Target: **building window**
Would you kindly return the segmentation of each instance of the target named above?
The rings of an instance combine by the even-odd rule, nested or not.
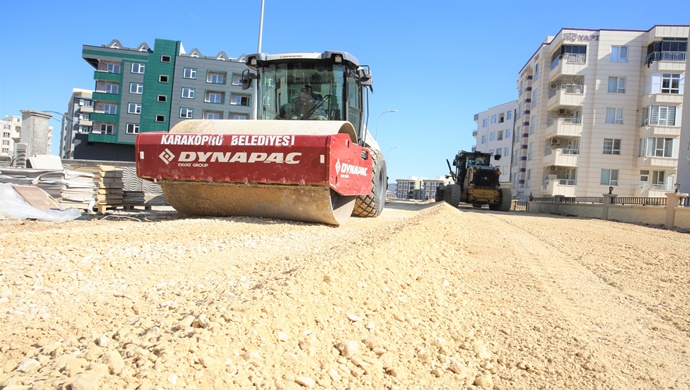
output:
[[[510,129],[506,129],[505,132],[505,137],[506,139],[511,137],[511,131]]]
[[[208,72],[207,77],[207,81],[208,83],[217,84],[225,84],[225,80],[226,74],[221,72]]]
[[[112,94],[118,94],[119,92],[119,85],[117,84],[113,84],[107,83],[109,84],[105,84],[105,93]]]
[[[535,63],[533,78],[534,81],[538,80],[539,76],[540,69],[539,64],[538,62],[536,65]]]
[[[196,79],[197,77],[197,69],[193,68],[184,68],[183,73],[183,78],[192,79]]]
[[[183,87],[181,97],[183,98],[194,99],[195,97],[195,89],[193,88]]]
[[[186,108],[182,107],[184,108],[180,108],[180,118],[193,118],[193,109],[191,108]]]
[[[628,47],[626,46],[612,46],[611,58],[611,62],[628,62]]]
[[[139,83],[130,83],[130,91],[128,91],[132,94],[142,94],[143,92],[143,84]]]
[[[161,62],[166,63],[170,63],[171,61],[171,56],[167,55],[163,55],[159,58],[161,58]]]
[[[681,74],[663,74],[662,76],[661,93],[674,94],[679,94],[681,85]]]
[[[126,126],[126,133],[129,134],[138,134],[139,132],[140,125],[138,124],[132,123],[128,123]]]
[[[159,82],[164,83],[168,83],[169,79],[170,78],[166,75],[159,75]]]
[[[491,118],[491,122],[492,124],[497,123],[497,116],[495,115],[494,114]]]
[[[206,92],[205,102],[209,103],[218,104],[222,104],[224,100],[224,94],[225,93],[221,92],[207,91],[209,92]]]
[[[486,135],[482,135],[481,138],[481,142],[482,144],[486,144],[487,140],[487,139]]]
[[[132,63],[131,68],[131,73],[143,74],[145,70],[145,64],[139,63]]]
[[[488,125],[488,119],[483,119],[482,126],[483,127],[487,127]]]
[[[621,140],[619,139],[614,139],[604,138],[603,154],[611,154],[620,155],[620,148]]]
[[[665,183],[665,171],[653,171],[652,174],[652,184],[654,188],[665,189],[664,187]]]
[[[104,104],[103,112],[106,114],[117,114],[117,105],[111,104],[105,103],[107,104]]]
[[[237,120],[245,120],[249,119],[249,118],[248,114],[231,113],[230,115],[232,119]]]
[[[105,123],[100,125],[99,134],[113,134],[114,132],[114,128],[113,124],[105,124]]]
[[[510,150],[507,146],[505,149],[504,147],[504,156],[509,156],[510,154]]]
[[[167,102],[167,96],[165,95],[157,95],[157,102]]]
[[[507,110],[506,115],[507,120],[511,120],[512,118],[512,111],[508,111]]]
[[[107,68],[106,68],[108,73],[117,73],[117,74],[121,73],[121,68],[120,64],[116,64],[110,63],[108,65],[107,63]]]
[[[533,90],[533,95],[531,105],[532,109],[534,107],[536,107],[538,100],[538,92],[536,89],[534,92]]]
[[[141,104],[139,103],[128,103],[128,107],[127,112],[130,114],[141,114]]]
[[[601,171],[601,175],[600,184],[602,185],[613,186],[617,186],[618,184],[618,170],[616,169],[602,169]]]
[[[250,97],[246,95],[233,95],[230,104],[235,105],[245,106],[249,106],[250,104]]]
[[[626,78],[624,77],[617,77],[613,76],[615,77],[609,77],[608,88],[608,92],[611,93],[625,93],[626,85]]]
[[[233,74],[231,84],[234,86],[238,86],[242,84],[242,78],[241,74]]]
[[[497,133],[497,140],[499,140],[499,141],[504,139],[504,132],[501,130],[500,129]]]
[[[623,124],[623,109],[621,108],[607,108],[606,115],[606,123],[611,124]]]
[[[676,126],[676,116],[677,106],[668,106],[652,105],[643,109],[643,126]]]
[[[664,157],[673,158],[673,146],[674,138],[650,137],[648,138],[642,138],[640,141],[640,148],[639,157]]]
[[[155,117],[155,121],[158,122],[165,122],[165,116],[163,115],[156,115]]]
[[[496,139],[496,134],[493,132],[491,132],[489,136],[489,140],[491,141],[495,141]]]
[[[534,143],[532,142],[533,143],[529,143],[528,154],[527,159],[531,161],[533,157],[534,149]]]
[[[536,125],[536,121],[534,116],[532,116],[530,122],[530,127],[529,132],[530,134],[534,134],[535,133]]]
[[[208,119],[217,120],[222,119],[222,112],[212,111],[204,111],[204,119]]]

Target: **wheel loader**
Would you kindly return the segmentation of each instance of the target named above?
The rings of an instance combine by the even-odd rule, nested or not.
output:
[[[256,82],[257,118],[253,120],[206,120],[190,119],[180,122],[167,132],[147,132],[143,128],[137,138],[135,151],[138,177],[160,183],[166,199],[178,212],[189,215],[218,216],[251,216],[340,225],[351,216],[374,217],[380,215],[384,207],[387,178],[386,163],[377,143],[368,132],[366,126],[369,89],[373,92],[372,74],[368,66],[360,66],[358,60],[348,52],[327,51],[320,53],[253,54],[246,57],[247,68],[241,75],[242,89],[249,89]]]
[[[511,206],[512,197],[510,188],[501,188],[499,180],[500,172],[498,168],[490,165],[492,154],[488,153],[460,151],[455,157],[452,164],[455,169],[451,168],[451,163],[446,160],[450,174],[447,178],[452,178],[452,184],[440,186],[436,192],[435,201],[444,201],[455,207],[459,206],[461,202],[470,204],[477,209],[488,203],[490,210],[509,211]],[[500,160],[501,155],[493,155],[495,160]]]

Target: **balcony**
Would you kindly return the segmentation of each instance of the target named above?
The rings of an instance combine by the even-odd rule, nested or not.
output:
[[[645,137],[659,136],[666,137],[679,137],[681,133],[681,126],[662,126],[648,125],[641,127],[640,132],[640,137],[644,138]]]
[[[555,174],[553,175],[549,175],[547,180],[546,178],[542,184],[542,196],[549,196],[562,195],[568,197],[575,197],[576,193],[576,188],[577,184],[576,180],[562,178],[558,178]]]
[[[118,103],[120,100],[120,95],[118,94],[114,94],[103,92],[93,92],[92,97],[94,101],[107,102],[113,102]]]
[[[637,157],[637,168],[664,168],[675,169],[678,163],[678,159],[671,157]]]
[[[122,75],[118,73],[113,73],[101,71],[95,71],[94,74],[94,80],[99,81],[111,81],[118,82],[122,80]]]
[[[93,126],[93,122],[94,121],[90,120],[83,119],[78,121],[78,124],[83,127],[91,127]]]
[[[78,112],[87,113],[93,113],[94,110],[92,106],[80,106],[78,110]]]
[[[559,59],[558,57],[551,63],[550,79],[552,80],[562,75],[578,75],[586,66],[586,54],[573,54],[565,53]]]
[[[683,72],[686,68],[686,52],[670,51],[662,51],[658,52],[654,52],[647,55],[645,62],[647,66],[645,72],[647,74],[662,72]]]
[[[557,149],[551,149],[547,147],[545,150],[545,155],[542,161],[543,166],[549,166],[578,167],[579,149],[565,149],[561,148]]]
[[[548,109],[551,110],[558,107],[579,107],[583,106],[585,97],[584,92],[584,86],[581,84],[555,84],[549,91],[549,97],[547,103]]]
[[[102,112],[98,113],[99,112],[91,114],[90,119],[91,120],[95,122],[115,123],[118,119],[118,115],[116,114],[107,114]]]
[[[555,118],[549,117],[547,121],[546,138],[561,137],[580,137],[582,133],[582,129],[581,118]]]
[[[674,192],[673,185],[669,184],[650,184],[647,182],[640,182],[636,188],[635,187],[634,196],[639,197],[665,197],[667,192]]]
[[[473,130],[472,132],[472,136],[475,137],[477,136],[478,132],[478,130]]]
[[[660,93],[656,94],[652,94],[644,96],[642,100],[642,106],[657,105],[664,105],[668,104],[677,105],[681,105],[683,102],[683,95],[674,93]]]

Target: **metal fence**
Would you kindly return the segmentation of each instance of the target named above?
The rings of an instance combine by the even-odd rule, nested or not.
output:
[[[604,197],[561,197],[547,196],[549,197],[533,197],[529,201],[547,203],[556,203],[559,197],[560,203],[579,204],[604,204]],[[668,198],[664,197],[615,197],[611,199],[613,204],[622,205],[639,205],[666,206]],[[683,203],[686,207],[690,206],[689,200],[690,198],[685,198]]]
[[[664,197],[616,197],[612,199],[612,204],[627,205],[641,205],[666,206],[668,198]]]

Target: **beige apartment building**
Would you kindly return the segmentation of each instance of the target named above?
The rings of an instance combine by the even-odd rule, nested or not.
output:
[[[22,125],[22,117],[18,116],[7,116],[1,121],[2,125],[2,132],[0,135],[0,156],[14,157],[15,141],[19,139]]]
[[[474,150],[486,153],[490,153],[494,156],[498,155],[502,156],[497,160],[493,156],[491,160],[491,165],[499,167],[501,174],[498,180],[502,183],[511,183],[510,170],[514,129],[515,112],[517,105],[517,101],[511,101],[506,103],[496,106],[475,115],[474,120],[477,125],[477,129],[472,133],[475,140],[475,145]]]
[[[514,194],[523,199],[528,196],[600,196],[613,186],[613,192],[622,196],[664,196],[677,180],[681,134],[681,125],[689,27],[656,25],[647,31],[563,29],[554,37],[547,37],[519,72],[516,123],[513,144],[511,179]]]

